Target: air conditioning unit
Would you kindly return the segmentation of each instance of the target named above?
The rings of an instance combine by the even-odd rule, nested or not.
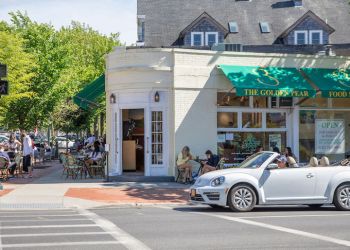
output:
[[[211,49],[211,50],[216,51],[227,51],[242,52],[243,50],[243,45],[241,44],[232,44],[220,43],[218,44],[214,44]]]

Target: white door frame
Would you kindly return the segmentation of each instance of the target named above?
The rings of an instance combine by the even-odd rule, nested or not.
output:
[[[120,106],[119,104],[117,110],[114,111],[114,114],[117,113],[118,120],[117,123],[117,134],[118,134],[116,139],[117,151],[117,157],[117,168],[117,172],[119,175],[123,175],[122,160],[123,151],[122,146],[123,129],[122,118],[122,110],[141,109],[145,110],[144,111],[144,145],[145,143],[144,152],[144,175],[149,177],[150,173],[150,166],[148,163],[150,158],[149,153],[146,152],[149,151],[149,145],[147,145],[147,137],[151,137],[149,135],[150,120],[149,113],[149,105],[141,104],[121,104]]]

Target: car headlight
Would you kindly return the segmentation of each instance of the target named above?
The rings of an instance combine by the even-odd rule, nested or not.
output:
[[[225,181],[225,177],[223,176],[219,176],[221,177],[214,178],[211,182],[211,186],[216,187],[214,186],[218,186],[224,183]]]

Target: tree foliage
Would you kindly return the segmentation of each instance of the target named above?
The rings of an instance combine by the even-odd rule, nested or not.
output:
[[[9,79],[12,92],[0,103],[2,114],[0,123],[11,124],[10,128],[15,128],[30,129],[37,127],[44,127],[52,123],[61,129],[70,127],[69,132],[88,127],[93,119],[103,108],[83,112],[73,105],[67,105],[67,99],[71,99],[80,89],[103,73],[105,68],[105,61],[104,56],[111,51],[113,47],[119,45],[119,34],[112,34],[108,36],[102,35],[88,26],[77,22],[72,22],[70,26],[55,30],[51,24],[38,23],[30,19],[27,15],[20,12],[10,13],[11,23],[0,22],[0,31],[7,36],[0,35],[0,41],[11,48],[17,47],[12,53],[17,54],[10,57],[3,51],[11,51],[11,49],[0,50],[0,61],[9,64]],[[10,116],[21,117],[10,122]],[[15,43],[4,40],[14,39]],[[0,44],[0,49],[4,47]]]

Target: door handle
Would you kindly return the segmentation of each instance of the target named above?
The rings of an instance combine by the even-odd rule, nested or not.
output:
[[[146,140],[146,149],[147,155],[149,152],[149,144],[148,146],[149,141],[149,137],[147,137]]]
[[[308,178],[313,178],[315,176],[311,173],[310,172],[309,174],[305,176]]]

